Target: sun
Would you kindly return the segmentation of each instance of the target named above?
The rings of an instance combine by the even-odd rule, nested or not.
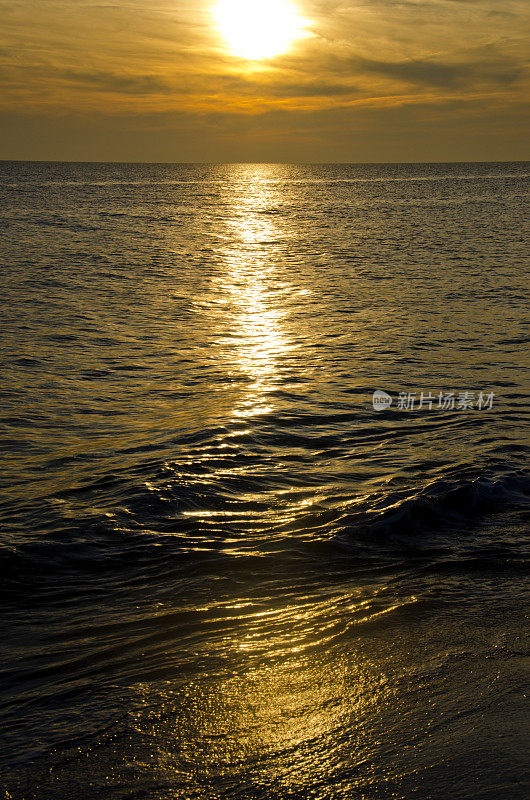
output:
[[[286,52],[294,41],[304,35],[304,22],[293,3],[288,0],[219,0],[214,8],[214,13],[219,31],[235,55],[251,60],[267,59]]]

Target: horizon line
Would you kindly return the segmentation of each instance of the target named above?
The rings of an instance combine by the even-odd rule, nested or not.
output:
[[[195,166],[203,165],[277,165],[318,166],[322,165],[337,166],[419,165],[428,165],[443,164],[447,165],[478,164],[521,164],[530,163],[530,159],[472,160],[413,161],[275,161],[250,161],[224,160],[190,161],[148,161],[126,160],[106,160],[90,159],[86,160],[68,159],[20,159],[0,158],[0,163],[70,164],[101,164],[116,165],[120,164],[172,166],[183,165]]]

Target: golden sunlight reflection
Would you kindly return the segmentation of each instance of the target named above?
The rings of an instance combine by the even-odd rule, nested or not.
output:
[[[215,674],[182,687],[168,685],[162,695],[153,703],[146,685],[144,698],[140,687],[139,707],[162,707],[160,717],[146,719],[140,709],[136,729],[144,737],[148,732],[157,749],[157,773],[170,781],[176,769],[188,775],[189,790],[224,774],[246,780],[249,761],[253,766],[252,778],[256,786],[263,787],[272,783],[287,796],[342,764],[356,769],[351,778],[359,779],[370,776],[370,756],[385,734],[381,721],[399,708],[383,652],[366,649],[358,640],[339,650],[322,648],[322,641],[309,653],[291,651],[291,655],[278,659],[278,650],[270,643],[275,658],[255,661],[250,654],[243,654],[245,667],[232,674]],[[293,622],[279,611],[272,617],[263,614],[260,623],[272,633]],[[322,609],[317,602],[317,609],[298,611],[305,624],[318,628]],[[336,739],[338,729],[346,734]],[[227,646],[219,642],[220,652]]]
[[[293,291],[293,287],[282,279],[275,253],[284,246],[285,235],[275,220],[278,195],[268,179],[269,167],[251,167],[234,186],[231,213],[227,223],[228,245],[222,249],[227,273],[223,279],[223,289],[229,298],[231,329],[222,342],[239,369],[248,379],[248,386],[245,394],[233,411],[234,416],[244,418],[267,413],[274,410],[270,395],[278,384],[281,367],[280,362],[293,347],[285,331],[285,304],[282,300]]]

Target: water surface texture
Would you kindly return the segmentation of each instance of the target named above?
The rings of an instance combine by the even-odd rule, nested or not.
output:
[[[530,505],[528,409],[530,327],[528,318],[529,164],[368,166],[23,164],[0,163],[2,295],[1,484],[2,657],[0,726],[5,799],[29,800],[146,798],[150,800],[286,799],[521,800],[529,795],[527,696],[528,509]],[[391,408],[376,412],[371,401],[375,389],[392,395]]]

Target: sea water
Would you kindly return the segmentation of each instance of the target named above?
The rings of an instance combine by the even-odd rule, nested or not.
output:
[[[521,799],[528,797],[526,696],[528,575],[529,435],[528,209],[529,163],[400,165],[173,165],[10,163],[0,163],[2,310],[0,558],[2,581],[1,754],[5,797],[15,800],[290,798]]]

